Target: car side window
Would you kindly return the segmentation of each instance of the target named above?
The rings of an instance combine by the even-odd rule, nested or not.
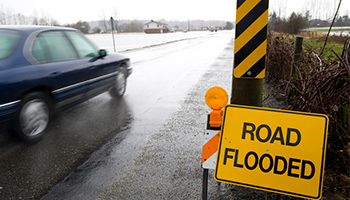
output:
[[[37,59],[37,61],[41,63],[63,61],[76,59],[78,58],[74,49],[69,41],[62,31],[48,31],[46,32],[40,33],[34,41],[32,48],[32,52],[33,56]]]
[[[0,60],[6,58],[12,54],[15,51],[16,47],[20,40],[22,36],[17,32],[13,31],[9,31],[5,30],[5,31],[0,30]]]
[[[98,49],[87,39],[82,35],[74,31],[67,31],[66,33],[69,38],[73,44],[77,51],[80,57],[80,58],[89,57],[94,57],[98,55]]]

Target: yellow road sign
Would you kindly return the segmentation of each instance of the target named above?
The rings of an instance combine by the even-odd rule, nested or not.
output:
[[[219,145],[218,154],[214,176],[217,181],[279,193],[305,198],[316,199],[321,198],[322,193],[324,166],[327,139],[328,119],[327,115],[264,108],[234,105],[227,105],[225,110]]]
[[[267,45],[267,37],[268,15],[268,0],[237,0],[236,21],[235,33],[234,68],[234,76],[237,78],[264,78],[265,74],[266,53]]]

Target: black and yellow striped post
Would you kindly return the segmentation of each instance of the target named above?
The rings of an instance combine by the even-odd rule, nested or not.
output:
[[[234,74],[232,86],[232,93],[231,104],[237,104],[255,106],[262,106],[263,84],[263,79],[265,75],[267,40],[268,14],[268,0],[237,0],[235,35],[234,60]]]

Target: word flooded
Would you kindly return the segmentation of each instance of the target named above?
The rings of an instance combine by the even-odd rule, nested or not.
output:
[[[281,175],[285,174],[290,177],[305,179],[312,179],[315,174],[315,166],[312,161],[289,157],[289,158],[279,155],[271,155],[267,153],[260,154],[254,151],[243,152],[238,149],[226,147],[224,151],[223,165],[227,165],[230,161],[233,167],[241,168],[245,168],[249,170],[259,170],[264,173],[272,173],[277,175]],[[277,126],[274,130],[266,124],[262,124],[256,127],[253,123],[244,122],[241,139],[255,141],[262,143],[276,143],[283,145],[294,147],[298,146],[301,142],[301,133],[298,129],[292,128],[286,128],[284,132],[282,131],[282,127]]]

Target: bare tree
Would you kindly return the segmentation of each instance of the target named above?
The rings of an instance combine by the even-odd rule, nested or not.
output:
[[[6,25],[6,19],[7,17],[3,7],[1,7],[0,10],[0,24],[5,25]]]
[[[13,11],[9,9],[7,9],[5,14],[6,16],[6,24],[8,25],[12,24],[16,24],[14,19],[13,18]]]
[[[50,14],[46,13],[43,11],[40,17],[38,14],[36,10],[33,11],[33,15],[28,17],[20,13],[16,13],[14,10],[8,9],[6,10],[2,7],[0,7],[0,24],[5,25],[30,25],[28,24],[37,25],[48,25],[55,26],[59,25],[57,21],[52,18]]]
[[[323,9],[324,16],[327,21],[332,21],[333,17],[335,13],[334,13],[337,8],[337,3],[336,1],[338,0],[325,0],[325,4],[324,4],[322,9]]]
[[[287,2],[284,0],[279,0],[277,4],[278,11],[277,14],[278,12],[278,17],[282,17],[283,14],[286,13],[287,6]]]
[[[270,5],[271,5],[270,10],[277,15],[278,18],[283,18],[285,17],[281,15],[284,15],[286,13],[287,5],[287,1],[285,0],[275,0],[273,1],[272,1]]]
[[[303,7],[310,11],[310,16],[311,14],[312,18],[317,19],[319,19],[319,10],[320,12],[317,2],[317,0],[309,0],[311,1],[306,1],[304,4],[306,5]]]
[[[102,32],[108,32],[108,25],[109,27],[108,22],[108,20],[104,11],[102,11],[99,17],[99,24],[100,28],[104,31]]]
[[[32,25],[39,25],[39,21],[37,12],[35,9],[33,12],[33,16]]]
[[[38,18],[34,17],[33,18],[32,25],[39,25],[39,21]]]
[[[335,13],[333,13],[336,7],[336,0],[310,0],[305,2],[305,8],[310,11],[310,14],[313,19],[321,19],[329,21],[331,20],[334,14]]]
[[[55,20],[53,19],[51,15],[43,10],[41,13],[41,16],[39,22],[40,25],[47,25],[45,26],[53,25],[55,24]]]
[[[17,22],[19,25],[23,25],[28,24],[28,20],[26,19],[29,19],[25,16],[19,13],[15,15],[15,17],[17,21]]]
[[[118,28],[118,23],[119,17],[118,19],[119,13],[118,8],[117,7],[113,7],[112,10],[112,16],[114,20],[114,27],[111,27],[115,29],[113,30],[117,30]]]

